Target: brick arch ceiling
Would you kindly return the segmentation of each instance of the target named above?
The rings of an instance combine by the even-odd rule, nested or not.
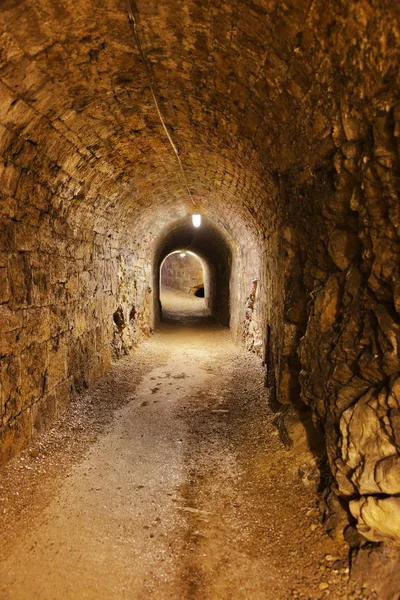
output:
[[[387,56],[394,52],[393,16],[399,10],[384,1],[379,12],[363,1],[351,3],[343,0],[328,6],[324,0],[240,0],[200,2],[196,0],[137,0],[140,34],[158,86],[160,104],[182,158],[190,187],[202,211],[233,232],[247,226],[253,230],[266,223],[274,211],[276,171],[311,169],[325,164],[332,156],[341,89],[346,84],[346,93],[361,101],[361,82],[348,77],[347,70],[356,65],[368,78],[371,96],[384,76],[378,50],[386,49],[385,69],[391,68]],[[1,43],[1,121],[7,130],[7,153],[18,152],[18,137],[31,141],[31,150],[19,158],[22,169],[29,169],[34,162],[40,173],[53,166],[52,184],[59,187],[57,210],[71,221],[84,219],[98,230],[149,232],[156,236],[166,222],[181,218],[192,210],[173,153],[160,124],[149,90],[147,75],[131,34],[124,0],[81,1],[60,0],[3,1],[0,11],[3,32]],[[366,31],[369,42],[362,41]]]

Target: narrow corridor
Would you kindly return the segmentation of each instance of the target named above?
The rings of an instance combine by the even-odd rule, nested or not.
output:
[[[268,407],[260,359],[232,343],[228,330],[202,316],[185,325],[169,322],[130,356],[122,360],[82,399],[76,401],[55,428],[7,466],[0,493],[5,535],[2,539],[0,573],[0,595],[3,600],[106,599],[257,599],[322,598],[329,591],[333,598],[367,598],[350,590],[345,545],[329,538],[321,525],[313,476],[313,458],[307,449],[301,424],[297,423],[297,447],[286,449],[272,421],[274,416]]]
[[[0,17],[0,600],[229,600],[400,599],[400,2],[389,0],[101,0],[1,0]],[[185,307],[171,297],[170,290],[178,290]]]

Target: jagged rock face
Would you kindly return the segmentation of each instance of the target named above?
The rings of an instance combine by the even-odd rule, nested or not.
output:
[[[357,520],[360,532],[371,541],[394,541],[399,543],[400,504],[393,496],[400,492],[399,400],[400,342],[400,323],[396,291],[399,278],[399,240],[400,228],[398,186],[398,130],[396,109],[384,113],[377,111],[370,126],[359,117],[356,128],[348,115],[342,120],[346,138],[335,158],[336,173],[332,188],[325,187],[325,196],[321,200],[321,228],[326,237],[316,249],[325,271],[315,276],[315,261],[303,270],[304,283],[308,272],[311,297],[308,320],[300,346],[302,397],[325,427],[328,458],[340,498],[349,500],[351,513]],[[359,138],[367,130],[372,131],[372,138]],[[314,277],[314,288],[310,285]]]
[[[241,0],[165,2],[138,0],[139,30],[156,81],[161,110],[180,153],[193,199],[223,241],[224,274],[230,269],[230,317],[234,334],[262,356],[268,349],[268,380],[274,382],[279,402],[311,407],[313,418],[325,428],[327,452],[337,494],[352,506],[364,536],[387,538],[389,515],[396,515],[396,502],[383,505],[377,495],[398,493],[398,401],[400,277],[399,218],[399,10],[396,3],[353,2]],[[46,426],[74,394],[107,370],[111,350],[118,357],[150,331],[157,304],[155,289],[163,237],[194,211],[153,103],[146,74],[127,20],[124,0],[106,0],[95,7],[85,0],[37,0],[31,3],[3,0],[0,9],[0,128],[0,345],[2,456],[8,456],[27,443],[36,430]],[[253,292],[253,280],[259,281],[251,307],[245,305]]]
[[[400,499],[396,497],[381,498],[372,496],[367,496],[360,499],[351,501],[350,506],[351,512],[358,522],[358,530],[368,539],[375,542],[390,541],[400,544],[400,520],[399,516],[400,506]]]
[[[341,458],[337,464],[338,470],[342,470],[345,476],[342,480],[344,484],[343,490],[339,481],[339,491],[344,494],[353,493],[356,489],[361,495],[376,494],[398,494],[400,490],[398,449],[400,440],[396,428],[400,405],[399,385],[400,381],[396,380],[388,391],[384,388],[377,392],[372,388],[353,405],[343,412],[340,421],[341,447]],[[349,490],[347,483],[349,479],[355,488]]]

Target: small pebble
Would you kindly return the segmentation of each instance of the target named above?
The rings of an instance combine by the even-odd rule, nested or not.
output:
[[[324,582],[321,582],[319,585],[319,589],[322,590],[324,590],[328,588],[329,587],[328,583]]]
[[[326,561],[331,562],[335,561],[336,559],[336,557],[332,556],[334,555],[326,554],[325,557],[324,557]]]

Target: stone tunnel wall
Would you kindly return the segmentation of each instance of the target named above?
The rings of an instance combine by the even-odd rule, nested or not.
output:
[[[16,189],[8,189],[9,194],[0,205],[1,222],[0,231],[0,377],[1,439],[0,455],[3,460],[23,447],[35,433],[47,427],[58,413],[64,409],[73,395],[89,386],[109,368],[111,356],[110,341],[117,356],[129,349],[142,333],[148,332],[149,299],[146,303],[148,279],[144,268],[132,263],[132,257],[121,253],[110,238],[85,229],[73,230],[66,224],[52,218],[47,203],[52,195],[43,187],[35,186],[36,211],[31,208],[27,216],[22,194],[26,193],[15,177]],[[7,173],[17,172],[8,164]],[[121,316],[120,320],[112,319],[116,314]],[[23,176],[24,187],[29,183]]]
[[[343,103],[341,109],[340,138],[332,171],[322,170],[300,187],[288,182],[285,192],[291,201],[284,237],[287,271],[285,322],[287,356],[282,379],[294,365],[301,385],[301,398],[312,408],[315,422],[323,425],[326,438],[327,457],[334,480],[330,502],[334,510],[336,496],[350,509],[349,514],[357,519],[358,529],[369,541],[393,540],[399,542],[400,488],[400,228],[399,167],[400,110],[398,104],[384,109],[359,108]]]
[[[110,362],[110,351],[116,357],[129,351],[129,346],[150,329],[152,245],[164,226],[189,215],[192,209],[148,88],[148,80],[128,25],[124,0],[107,0],[97,9],[95,21],[91,4],[41,0],[26,5],[8,0],[1,5],[0,86],[1,213],[4,224],[1,234],[1,391],[3,456],[18,450],[45,421],[49,423],[71,395],[95,379]],[[233,333],[239,339],[243,332],[246,300],[254,277],[262,278],[263,266],[263,240],[269,218],[277,207],[269,200],[273,183],[250,140],[258,115],[251,116],[239,145],[236,125],[230,130],[226,124],[244,120],[236,109],[233,122],[228,113],[209,123],[202,113],[207,104],[192,91],[183,89],[191,80],[184,72],[195,63],[178,49],[174,72],[181,80],[172,96],[163,86],[172,80],[162,64],[170,52],[164,39],[163,58],[156,73],[164,112],[169,125],[174,131],[191,190],[202,212],[235,243],[235,277],[231,279]],[[261,351],[267,295],[263,283],[252,316],[252,327],[246,342]],[[180,96],[191,101],[191,110],[186,110]],[[138,8],[145,16],[146,3]],[[205,69],[201,78],[210,81]],[[165,14],[156,7],[159,18]],[[220,105],[228,106],[224,96]],[[169,4],[167,12],[177,6]]]
[[[16,121],[20,118],[17,113],[8,113],[8,125],[0,127],[0,141],[3,160],[0,164],[0,459],[4,461],[25,446],[36,433],[46,428],[66,406],[75,393],[80,392],[101,376],[110,365],[112,347],[116,356],[125,351],[142,335],[148,333],[150,304],[148,287],[149,268],[101,227],[96,232],[90,219],[78,218],[71,212],[65,217],[67,202],[76,192],[76,182],[35,144],[15,134]],[[119,310],[124,318],[116,324],[112,317]],[[2,99],[2,107],[10,104],[8,92]],[[87,202],[94,202],[88,190]]]

